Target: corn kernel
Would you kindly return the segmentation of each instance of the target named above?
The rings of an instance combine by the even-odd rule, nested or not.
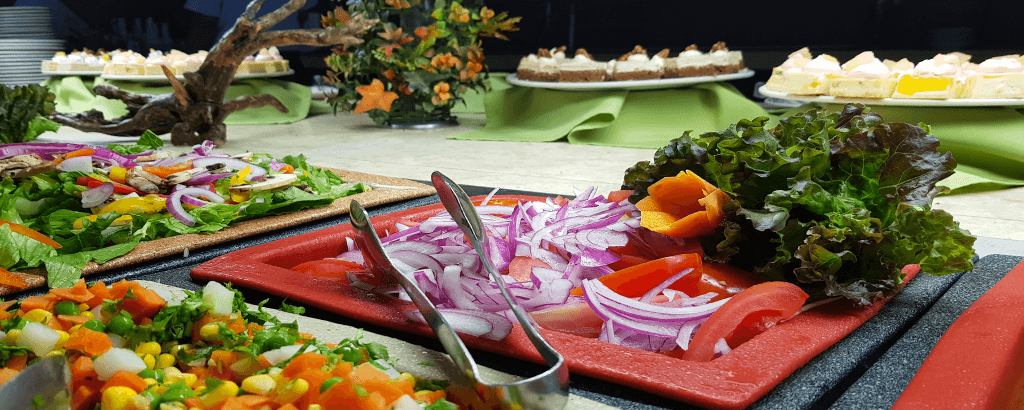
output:
[[[23,317],[26,320],[33,322],[42,323],[44,324],[54,317],[51,312],[41,309],[34,309],[26,313]]]
[[[256,375],[245,378],[242,382],[241,389],[249,393],[262,395],[266,395],[276,387],[276,382],[273,377],[264,374],[262,375]]]
[[[64,351],[55,349],[51,351],[44,355],[46,357],[64,356]]]
[[[187,405],[181,402],[165,402],[159,404],[159,410],[187,410]]]
[[[176,363],[176,358],[170,354],[164,353],[157,356],[156,364],[155,368],[159,369],[163,369],[168,368],[172,366]]]
[[[95,319],[95,315],[90,311],[86,310],[79,314],[79,316],[86,318],[88,320],[93,320]]]
[[[87,303],[79,303],[77,307],[80,312],[88,311],[92,310],[91,309]]]
[[[157,394],[161,395],[168,390],[168,386],[158,384],[158,385],[151,386],[148,390],[152,391]]]
[[[131,388],[124,386],[115,386],[108,388],[102,393],[101,404],[101,408],[105,410],[124,410],[128,409],[130,405],[134,404],[133,398],[137,393]]]
[[[278,394],[274,401],[277,403],[282,405],[289,404],[297,400],[309,390],[309,383],[305,380],[301,378],[295,378],[292,382],[285,385],[278,389]]]
[[[73,325],[68,331],[68,333],[73,333],[79,330],[82,326],[80,325]]]
[[[146,378],[142,380],[148,385],[151,386],[155,385],[159,383],[156,379],[150,378]]]
[[[321,405],[317,404],[310,404],[307,409],[308,410],[323,410],[323,408]]]
[[[68,340],[70,336],[69,333],[59,330],[55,330],[59,334],[59,338],[55,346],[55,348],[60,348],[64,346],[64,345]]]
[[[154,369],[155,367],[156,362],[156,358],[151,354],[144,354],[142,358],[148,370],[149,369]]]
[[[118,167],[114,166],[116,167],[112,167],[108,174],[111,179],[118,182],[124,182],[127,174],[127,170],[122,167]]]
[[[159,343],[155,342],[147,342],[140,344],[137,348],[136,346],[135,352],[141,354],[146,354],[156,356],[160,354],[161,350]]]
[[[20,329],[12,329],[8,331],[4,340],[4,343],[8,345],[15,345],[20,337],[21,331]]]
[[[228,398],[236,396],[238,394],[239,388],[234,382],[229,381],[225,381],[215,389],[200,396],[199,401],[206,407],[211,407],[227,400]]]
[[[200,330],[200,335],[203,339],[208,340],[215,340],[219,339],[219,325],[215,323],[209,323],[202,326]]]
[[[183,381],[186,386],[191,388],[192,387],[197,383],[198,379],[197,375],[196,375],[192,373],[183,373],[181,377],[181,381]]]

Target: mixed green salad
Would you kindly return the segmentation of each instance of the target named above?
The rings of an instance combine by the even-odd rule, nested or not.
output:
[[[363,183],[347,183],[332,172],[309,166],[302,155],[276,159],[266,154],[230,155],[214,152],[212,143],[194,146],[192,151],[178,155],[163,150],[163,141],[148,131],[134,145],[89,146],[85,145],[29,143],[0,145],[0,269],[46,274],[49,287],[66,287],[75,284],[87,262],[103,263],[127,253],[143,242],[189,233],[215,233],[239,221],[330,205],[335,199],[369,190]]]
[[[724,220],[711,235],[701,237],[706,260],[727,263],[756,273],[766,280],[783,280],[798,284],[814,299],[841,296],[866,304],[898,293],[904,276],[901,267],[917,263],[924,272],[937,275],[973,270],[974,240],[947,212],[930,208],[935,196],[948,190],[936,184],[953,173],[956,163],[951,154],[938,152],[939,142],[924,124],[885,123],[880,116],[861,105],[847,105],[840,113],[814,109],[782,119],[777,127],[767,128],[768,118],[745,119],[725,130],[691,137],[688,132],[657,151],[653,162],[642,161],[626,171],[623,189],[634,190],[630,200],[635,203],[649,196],[648,188],[663,179],[689,170],[726,193],[732,199],[723,205]]]

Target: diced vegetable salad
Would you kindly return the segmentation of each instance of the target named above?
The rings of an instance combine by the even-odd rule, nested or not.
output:
[[[152,133],[147,133],[134,145],[112,145],[105,148],[91,145],[32,143],[0,145],[0,285],[18,289],[26,286],[24,279],[8,272],[45,268],[49,287],[69,287],[77,281],[85,264],[91,261],[102,263],[131,251],[139,243],[188,233],[215,233],[238,221],[295,212],[303,209],[330,205],[335,199],[369,190],[363,183],[346,183],[334,173],[309,166],[303,156],[287,156],[279,161],[265,154],[246,154],[233,157],[216,151],[212,143],[197,144],[191,151],[178,155],[162,149],[163,142]]]
[[[307,410],[332,409],[457,409],[436,381],[417,380],[412,374],[396,371],[386,349],[381,344],[361,342],[359,334],[331,344],[299,331],[296,323],[284,323],[262,309],[265,301],[255,310],[248,308],[240,292],[211,281],[203,290],[178,298],[145,288],[135,282],[121,281],[108,286],[99,281],[87,287],[82,279],[74,287],[53,289],[47,295],[0,303],[0,386],[40,357],[66,355],[72,371],[72,409],[130,410],[134,409]],[[282,309],[301,312],[301,308],[286,305]]]

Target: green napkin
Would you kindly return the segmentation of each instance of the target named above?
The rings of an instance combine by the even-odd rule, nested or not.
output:
[[[473,90],[469,90],[462,95],[464,103],[458,103],[452,109],[452,113],[485,113],[485,105],[484,101],[485,95],[489,92]],[[506,80],[509,73],[489,73],[489,78],[486,80],[490,87],[490,92],[497,92],[513,87]]]
[[[451,139],[544,142],[567,138],[569,143],[606,146],[656,149],[690,129],[696,134],[725,128],[739,119],[767,116],[767,112],[755,103],[747,99],[731,85],[726,83],[706,83],[687,88],[639,91],[614,90],[610,91],[563,91],[521,87],[515,87],[489,92],[483,97],[488,121],[484,128],[455,136]]]
[[[942,181],[941,185],[950,187],[954,194],[992,190],[1024,185],[1024,118],[1024,114],[1012,108],[998,107],[919,107],[871,106],[872,111],[879,113],[886,122],[926,123],[931,127],[931,134],[940,140],[939,151],[951,152],[958,164],[954,175]],[[829,110],[842,109],[840,104],[824,104]],[[804,106],[791,111],[786,115],[806,110],[810,106]]]
[[[310,110],[311,102],[311,92],[309,87],[295,83],[278,80],[247,79],[233,83],[229,88],[225,97],[226,100],[245,95],[271,94],[278,98],[288,109],[289,113],[282,113],[271,107],[251,108],[233,113],[225,119],[225,124],[231,125],[248,124],[275,124],[292,123],[306,118]],[[162,94],[172,92],[170,84],[160,84],[120,81],[110,81],[99,78],[68,77],[53,77],[44,84],[57,96],[56,107],[57,112],[74,113],[87,111],[94,108],[102,112],[108,120],[128,114],[124,103],[97,96],[91,92],[94,85],[106,83],[112,84],[124,90],[136,93]]]

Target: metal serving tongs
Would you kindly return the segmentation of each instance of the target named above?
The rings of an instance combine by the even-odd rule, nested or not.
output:
[[[510,384],[488,383],[481,379],[479,368],[464,344],[426,296],[411,279],[398,271],[387,256],[366,212],[357,201],[352,201],[350,207],[350,220],[358,235],[356,241],[371,269],[382,273],[398,282],[407,292],[459,370],[488,395],[497,398],[504,409],[563,409],[568,402],[569,390],[569,372],[562,356],[547,344],[536,331],[526,315],[510,296],[504,285],[480,247],[480,236],[471,233],[473,227],[463,222],[467,219],[458,204],[451,206],[444,204],[479,253],[482,260],[529,337],[542,356],[551,368],[539,375]],[[464,192],[456,184],[452,184],[470,205],[478,227],[482,226],[479,218]],[[447,198],[456,198],[451,189],[446,188]],[[438,189],[442,202],[446,201],[446,196]],[[479,228],[474,232],[483,232]]]

